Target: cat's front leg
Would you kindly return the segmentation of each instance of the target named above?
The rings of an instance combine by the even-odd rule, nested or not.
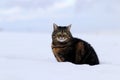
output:
[[[59,54],[55,56],[58,62],[64,62],[65,60],[65,58],[61,55]]]

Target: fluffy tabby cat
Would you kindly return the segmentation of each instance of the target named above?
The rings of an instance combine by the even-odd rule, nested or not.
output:
[[[58,26],[55,24],[53,24],[54,30],[52,34],[52,50],[58,62],[71,62],[75,64],[85,64],[94,65],[99,64],[99,61],[96,53],[90,44],[85,41],[82,40],[77,38],[74,38],[71,33],[70,30],[71,25],[67,26]]]

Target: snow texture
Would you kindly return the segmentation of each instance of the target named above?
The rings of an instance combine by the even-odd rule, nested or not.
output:
[[[51,48],[51,34],[39,33],[18,33],[4,32],[0,32],[0,80],[120,80],[120,60],[119,55],[120,57],[120,50],[119,52],[120,46],[120,38],[118,33],[94,33],[84,34],[86,33],[72,34],[75,36],[81,38],[86,41],[90,43],[94,48],[97,53],[100,60],[100,65],[93,66],[85,65],[77,65],[67,62],[60,62],[62,63],[57,62],[54,56],[53,55]]]

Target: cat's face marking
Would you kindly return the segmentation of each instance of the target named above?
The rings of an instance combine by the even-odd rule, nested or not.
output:
[[[54,30],[53,35],[52,36],[55,41],[60,42],[66,42],[70,40],[71,36],[70,29],[71,25],[67,26],[58,26],[55,24],[53,24]]]
[[[62,42],[64,42],[68,40],[68,36],[67,33],[63,32],[58,32],[56,35],[56,37],[57,41]]]
[[[58,39],[56,40],[60,42],[64,42],[68,39],[67,38],[61,37],[57,38],[59,37],[55,38]]]

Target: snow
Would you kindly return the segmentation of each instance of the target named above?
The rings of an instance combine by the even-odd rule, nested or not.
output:
[[[102,33],[86,33],[72,34],[75,36],[83,39],[90,43],[94,48],[98,55],[100,60],[100,65],[93,66],[85,65],[77,65],[67,62],[60,62],[62,63],[57,62],[54,56],[53,55],[51,48],[51,32],[50,34],[46,33],[23,33],[5,32],[0,32],[0,80],[89,80],[120,80],[120,60],[119,55],[120,55],[119,51],[120,47],[120,39],[119,35],[120,33]]]

